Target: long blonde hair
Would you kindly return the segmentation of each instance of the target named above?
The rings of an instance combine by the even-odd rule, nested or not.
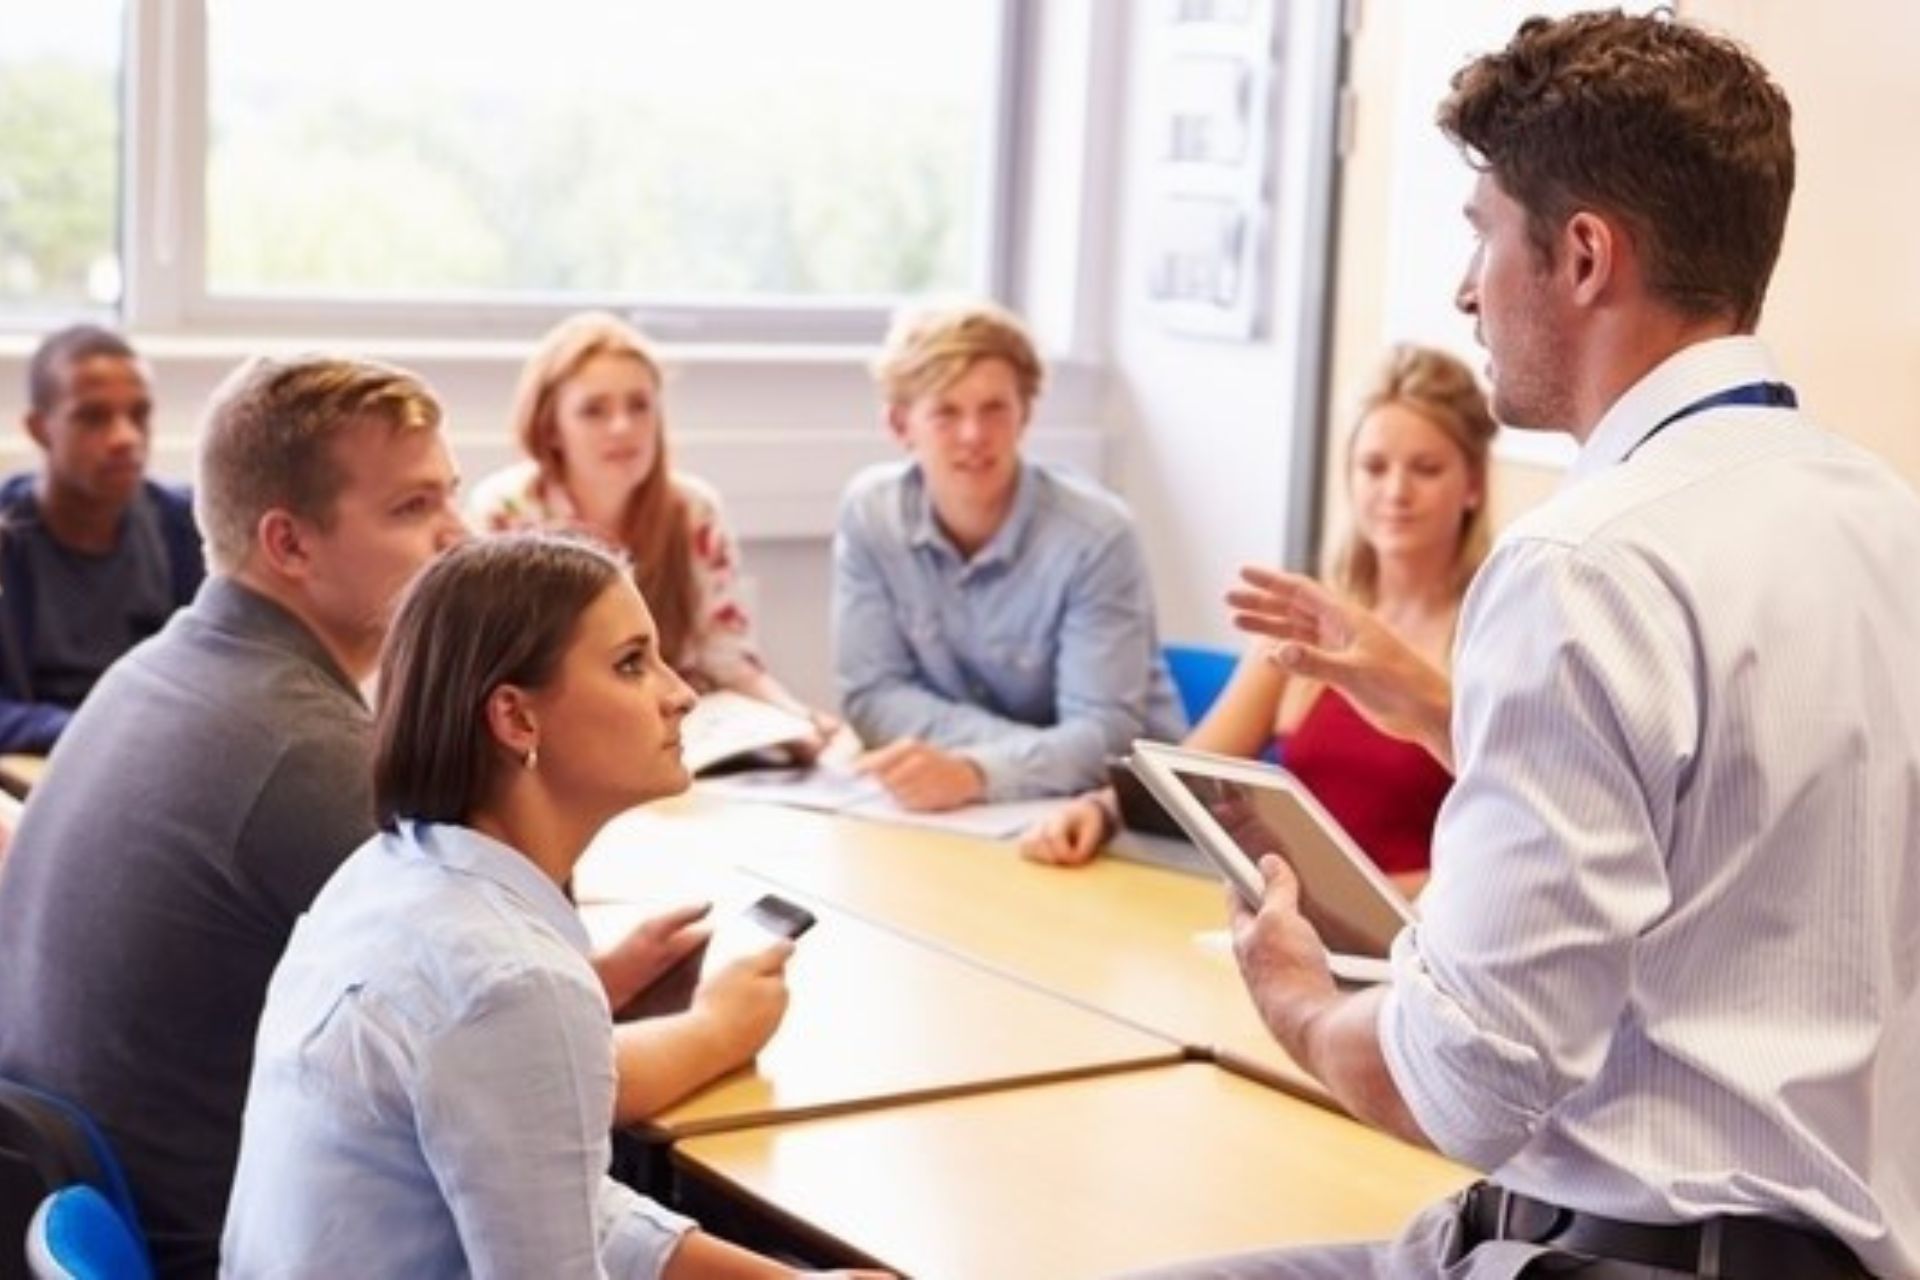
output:
[[[652,613],[659,633],[660,652],[670,661],[678,662],[690,636],[696,607],[686,507],[672,476],[664,407],[655,410],[658,435],[653,466],[628,498],[616,535],[620,547],[633,562],[635,580]],[[523,451],[537,464],[543,485],[564,485],[566,462],[559,443],[557,408],[560,388],[594,357],[611,354],[638,360],[655,383],[657,405],[663,405],[661,367],[646,339],[633,327],[608,312],[587,312],[563,320],[542,339],[522,370],[512,414],[512,429]]]
[[[1442,430],[1462,452],[1472,477],[1481,487],[1483,499],[1464,510],[1452,564],[1452,593],[1457,601],[1488,554],[1492,533],[1484,496],[1491,444],[1498,428],[1486,398],[1471,370],[1457,358],[1436,349],[1400,344],[1392,349],[1361,405],[1346,439],[1349,456],[1361,424],[1375,410],[1390,403],[1405,406]],[[1335,589],[1368,608],[1378,603],[1379,561],[1377,549],[1352,525],[1336,551],[1326,575]]]

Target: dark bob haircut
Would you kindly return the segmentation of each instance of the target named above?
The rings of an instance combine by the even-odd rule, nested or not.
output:
[[[464,542],[422,571],[407,589],[382,652],[375,717],[374,796],[378,824],[391,832],[401,820],[464,823],[488,796],[506,757],[487,725],[486,702],[503,683],[536,690],[552,678],[584,613],[608,588],[630,576],[623,560],[609,549],[575,536],[517,533]]]

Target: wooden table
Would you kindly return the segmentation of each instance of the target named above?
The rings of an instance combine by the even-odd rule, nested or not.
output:
[[[751,869],[786,892],[822,901],[1191,1046],[1219,1053],[1230,1065],[1294,1092],[1326,1102],[1325,1092],[1281,1051],[1252,1009],[1225,941],[1226,900],[1220,885],[1185,874],[1107,857],[1073,870],[1025,862],[1009,844],[760,804],[715,801],[696,794],[625,816],[610,826],[575,875],[581,894],[624,897],[659,864],[724,864]]]
[[[38,781],[46,766],[46,757],[26,754],[0,754],[0,783],[4,783],[7,789],[23,796]]]
[[[784,891],[820,919],[799,943],[789,967],[791,1004],[779,1031],[754,1064],[709,1086],[655,1118],[647,1127],[652,1136],[666,1140],[733,1127],[1177,1061],[1183,1052],[1177,1043],[841,911],[808,895]],[[670,903],[705,897],[715,901],[716,949],[727,945],[726,931],[758,933],[736,920],[742,907],[772,886],[748,872],[689,859],[649,879],[653,897],[615,912],[589,901],[582,907],[592,933],[604,940]]]
[[[1192,1063],[699,1137],[677,1144],[674,1162],[692,1187],[753,1205],[776,1219],[801,1220],[854,1260],[866,1258],[925,1280],[941,1277],[1066,1280],[1246,1248],[1389,1237],[1419,1208],[1465,1185],[1467,1170],[1374,1132],[1340,1115],[1203,1063]]]

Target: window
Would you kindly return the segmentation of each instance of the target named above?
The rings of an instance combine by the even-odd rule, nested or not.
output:
[[[0,0],[0,193],[0,315],[9,321],[114,308],[121,298],[118,240],[122,4],[117,0],[71,0],[55,5],[26,5],[17,0]]]
[[[126,204],[129,321],[147,329],[463,335],[534,331],[564,311],[594,304],[630,310],[665,338],[872,337],[895,297],[926,292],[1005,290],[1015,27],[1022,0],[543,0],[535,7],[450,0],[123,0],[92,0],[9,12],[0,89],[0,307],[27,294],[54,305],[120,302],[114,229]],[[118,193],[120,30],[131,32],[127,167],[133,200]],[[12,85],[31,74],[66,96],[44,107]],[[63,235],[14,246],[57,207]],[[61,161],[36,178],[29,162],[35,149]],[[16,165],[9,129],[32,145]]]

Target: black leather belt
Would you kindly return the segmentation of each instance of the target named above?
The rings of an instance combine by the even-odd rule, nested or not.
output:
[[[1765,1280],[1790,1276],[1800,1280],[1854,1280],[1870,1276],[1850,1251],[1831,1236],[1763,1218],[1724,1216],[1686,1224],[1651,1225],[1629,1222],[1578,1211],[1509,1191],[1485,1180],[1461,1193],[1461,1216],[1473,1244],[1497,1239],[1552,1245],[1565,1251],[1720,1280]]]

